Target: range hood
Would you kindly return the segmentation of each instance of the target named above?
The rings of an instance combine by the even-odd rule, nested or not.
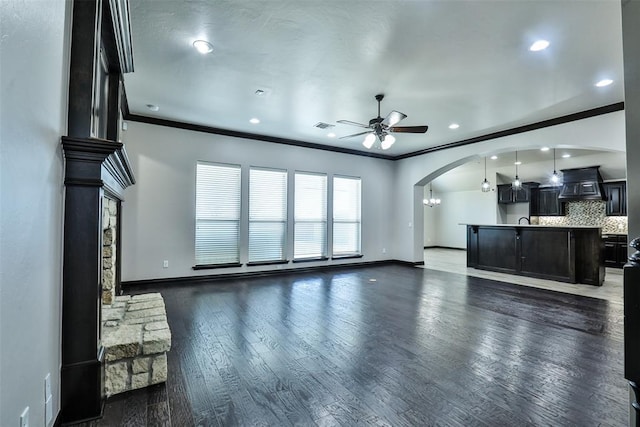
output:
[[[606,194],[602,185],[603,180],[599,172],[599,166],[588,167],[575,169],[566,169],[562,170],[563,176],[563,185],[559,196],[559,200],[564,201],[594,200],[606,200]]]

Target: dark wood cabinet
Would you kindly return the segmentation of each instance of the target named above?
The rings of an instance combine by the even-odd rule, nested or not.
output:
[[[627,261],[628,254],[627,245],[627,235],[603,235],[604,251],[604,255],[605,267],[622,268]]]
[[[606,216],[627,216],[626,189],[626,181],[619,181],[615,182],[603,183],[606,199]]]
[[[511,184],[506,184],[498,185],[498,203],[501,204],[524,203],[529,202],[530,198],[531,189],[537,187],[538,183],[528,182],[522,184],[520,188],[513,188]]]
[[[564,197],[579,197],[585,199],[589,198],[594,199],[600,197],[600,193],[597,182],[571,182],[563,184],[563,193]]]
[[[498,185],[498,203],[503,204],[513,203],[512,188],[511,184],[504,184],[502,185]]]
[[[601,249],[601,235],[599,227],[565,227],[517,225],[467,225],[467,267],[573,283],[580,283],[599,286],[604,282],[605,266]]]
[[[566,215],[566,207],[565,203],[561,202],[558,197],[560,193],[560,187],[539,187],[531,189],[530,204],[530,215],[535,216],[562,216]]]
[[[530,195],[530,190],[529,185],[525,184],[523,184],[520,188],[516,189],[512,189],[514,203],[524,203],[529,201]]]

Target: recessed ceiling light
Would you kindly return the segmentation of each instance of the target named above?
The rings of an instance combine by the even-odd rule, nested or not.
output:
[[[209,53],[213,51],[213,47],[212,44],[207,41],[203,40],[197,40],[193,42],[193,46],[197,49],[199,53],[204,54],[205,54]]]
[[[540,150],[544,152],[548,151],[551,149],[548,147],[542,147]]]
[[[563,153],[562,158],[569,158],[572,156],[569,154],[564,154]]]
[[[523,163],[521,161],[517,161],[513,163],[516,165],[520,165]]]
[[[249,121],[251,122],[249,123],[256,124],[260,123],[260,120],[257,118],[251,118]]]
[[[154,112],[159,110],[159,107],[157,105],[151,104],[146,104],[146,106],[149,110],[154,111]]]
[[[595,84],[596,87],[605,87],[612,84],[613,82],[613,80],[609,79],[602,79]]]
[[[457,129],[459,128],[459,124],[455,123],[453,123],[448,126],[450,130],[451,129]]]
[[[330,133],[329,133],[326,135],[330,138],[335,138],[336,136],[336,134],[332,132]]]
[[[493,155],[489,158],[492,160],[494,160],[498,159],[498,156],[497,155]]]
[[[549,45],[550,43],[546,40],[536,40],[529,48],[530,51],[540,51],[546,49]]]

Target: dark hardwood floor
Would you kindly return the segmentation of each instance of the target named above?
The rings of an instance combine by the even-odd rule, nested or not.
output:
[[[291,274],[229,282],[143,289],[139,292],[160,291],[164,296],[173,339],[167,384],[109,398],[100,426],[175,426],[294,425],[491,426],[625,426],[628,422],[628,391],[623,375],[623,306],[600,300],[432,270],[392,265],[379,267],[344,269],[314,274]]]

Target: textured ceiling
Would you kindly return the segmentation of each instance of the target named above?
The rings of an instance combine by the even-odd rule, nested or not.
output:
[[[328,131],[313,127],[319,122],[337,125],[332,129],[339,137],[358,132],[359,128],[335,123],[341,119],[365,123],[378,114],[374,94],[383,93],[382,116],[395,109],[409,116],[400,125],[430,125],[427,134],[396,134],[397,142],[383,154],[396,156],[439,145],[623,101],[623,81],[620,1],[536,1],[524,0],[500,1],[167,1],[138,0],[130,3],[135,72],[124,77],[130,113],[250,133],[366,151],[361,138],[341,139],[327,137]],[[214,51],[202,56],[191,45],[196,38],[211,41]],[[549,48],[540,52],[529,52],[528,47],[539,38],[550,40]],[[606,88],[595,88],[594,83],[605,76],[615,82]],[[452,121],[461,124],[457,131],[447,128]],[[156,104],[160,110],[152,112],[145,105]],[[248,121],[255,116],[262,121],[255,126]],[[265,91],[264,96],[255,96],[257,88]]]

